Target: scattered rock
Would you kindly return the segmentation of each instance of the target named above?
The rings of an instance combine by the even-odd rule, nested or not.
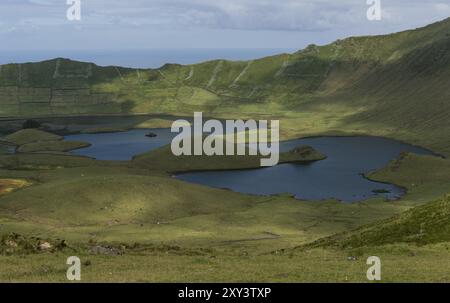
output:
[[[116,256],[121,255],[121,253],[119,249],[111,247],[106,247],[98,245],[91,247],[89,251],[92,254],[98,254]]]
[[[67,247],[67,245],[64,239],[63,240],[59,240],[58,238],[59,243],[56,244],[55,247],[57,250],[61,250]]]
[[[355,256],[348,256],[347,259],[349,261],[357,261],[357,257]]]
[[[41,242],[40,242],[38,246],[39,250],[47,250],[52,248],[52,246],[49,242],[45,241]]]
[[[92,264],[90,260],[86,260],[83,264],[85,266],[91,266]]]
[[[279,255],[281,255],[285,253],[285,249],[278,249],[280,250],[276,250],[272,252],[272,254]]]
[[[5,246],[6,245],[10,247],[14,247],[14,248],[18,247],[18,246],[17,242],[16,242],[12,240],[6,240],[5,242]]]
[[[47,273],[51,271],[51,268],[47,266],[44,265],[40,267],[39,271],[46,274]]]

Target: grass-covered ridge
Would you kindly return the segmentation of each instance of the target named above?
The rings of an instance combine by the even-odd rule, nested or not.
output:
[[[450,194],[438,200],[414,208],[391,218],[362,227],[356,230],[326,238],[313,243],[313,246],[322,246],[327,247],[332,246],[336,246],[344,248],[354,248],[364,246],[377,246],[389,244],[404,243],[411,243],[423,245],[441,243],[446,243],[450,241]]]
[[[450,18],[423,28],[383,36],[353,37],[322,46],[311,45],[305,49],[292,54],[283,54],[250,61],[238,61],[216,60],[187,66],[174,64],[168,64],[156,69],[134,69],[110,66],[102,67],[91,63],[77,62],[62,58],[36,63],[2,65],[0,72],[0,116],[33,116],[46,115],[136,113],[166,113],[192,116],[192,111],[202,111],[211,116],[222,117],[255,117],[270,114],[281,119],[282,133],[286,137],[327,132],[367,133],[392,137],[426,146],[446,154],[450,153],[450,143],[445,139],[450,130],[449,120],[450,72]]]
[[[35,143],[42,142],[54,141],[58,141],[63,139],[63,137],[55,134],[50,133],[36,129],[24,129],[9,135],[2,139],[4,142],[18,146],[22,145]]]
[[[21,153],[46,152],[67,152],[73,150],[90,146],[89,143],[73,141],[63,141],[63,137],[52,133],[37,129],[23,129],[11,134],[0,140],[0,143],[10,144],[16,146],[16,152]]]

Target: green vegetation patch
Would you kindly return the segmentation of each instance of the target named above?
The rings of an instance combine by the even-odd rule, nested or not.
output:
[[[402,153],[398,158],[393,160],[386,166],[367,175],[370,179],[375,181],[392,183],[406,188],[409,196],[422,203],[431,201],[450,192],[450,161],[444,158],[427,155],[419,155],[411,153]]]
[[[76,141],[63,141],[63,137],[61,136],[40,130],[34,129],[24,129],[14,133],[3,138],[4,141],[17,146],[16,151],[20,153],[47,152],[65,152],[73,150],[90,146],[90,144],[88,143]]]
[[[61,136],[35,129],[23,129],[7,136],[3,138],[3,140],[10,143],[18,146],[30,143],[44,141],[55,141],[64,139]]]
[[[104,133],[108,133],[123,132],[127,130],[128,129],[123,128],[111,127],[95,127],[91,128],[88,128],[81,131],[81,133],[88,134]]]
[[[288,152],[282,153],[280,155],[280,163],[304,163],[312,161],[325,160],[326,156],[313,148],[313,147],[305,145],[300,146],[296,147]]]
[[[21,153],[42,152],[48,151],[59,152],[66,152],[77,149],[88,147],[91,145],[88,143],[77,141],[42,141],[38,142],[35,142],[22,145],[16,150]]]
[[[136,128],[171,128],[172,124],[173,124],[174,120],[158,118],[155,118],[142,122],[137,125],[136,124]]]
[[[170,146],[165,146],[156,150],[134,157],[132,164],[137,167],[145,167],[170,172],[200,171],[203,170],[224,170],[261,168],[261,158],[268,158],[260,155],[240,155],[222,156],[218,155],[208,156],[204,155],[200,156],[189,156],[185,155],[177,156],[173,155]],[[280,153],[279,158],[279,164],[284,163],[304,163],[322,160],[327,157],[309,146],[300,146],[288,152]]]
[[[395,216],[392,218],[364,226],[354,231],[340,234],[324,239],[318,241],[312,245],[324,247],[331,246],[337,246],[343,248],[353,248],[365,246],[377,246],[404,242],[423,245],[450,241],[450,194],[445,197],[436,201],[427,203]]]

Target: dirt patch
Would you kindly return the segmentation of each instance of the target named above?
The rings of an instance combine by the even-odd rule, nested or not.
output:
[[[20,189],[31,185],[31,183],[25,180],[17,179],[0,179],[0,196],[10,193],[18,189]]]

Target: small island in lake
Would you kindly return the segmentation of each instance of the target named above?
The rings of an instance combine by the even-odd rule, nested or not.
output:
[[[157,137],[157,134],[153,132],[148,132],[150,133],[146,134],[146,137],[148,137],[152,138]]]

